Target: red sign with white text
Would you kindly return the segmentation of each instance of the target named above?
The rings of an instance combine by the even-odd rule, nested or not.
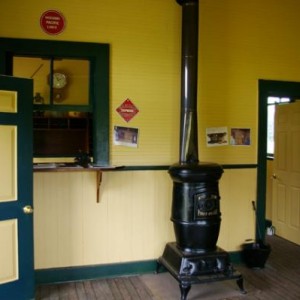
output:
[[[45,32],[50,35],[57,35],[61,33],[64,30],[65,26],[65,19],[63,15],[63,14],[58,11],[54,10],[49,10],[45,12],[41,15],[40,21],[40,25],[41,27],[44,31]]]
[[[131,101],[130,99],[126,99],[116,110],[122,117],[126,122],[129,122],[139,111],[136,107]]]

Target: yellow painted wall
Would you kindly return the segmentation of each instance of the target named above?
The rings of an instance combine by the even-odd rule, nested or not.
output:
[[[297,49],[300,42],[297,38],[297,32],[300,26],[300,22],[297,13],[300,6],[300,2],[296,0],[260,0],[246,1],[232,0],[216,1],[202,0],[200,6],[201,11],[200,16],[200,63],[199,85],[200,105],[199,111],[200,127],[201,158],[227,163],[256,163],[257,143],[258,109],[258,79],[266,79],[300,81],[300,75],[298,71],[300,60],[300,55]],[[247,127],[252,129],[251,136],[253,144],[247,148],[225,147],[211,149],[205,147],[205,128],[214,126]]]
[[[114,125],[136,127],[140,129],[139,145],[137,149],[111,145],[111,164],[124,165],[148,165],[171,164],[178,160],[178,145],[180,78],[180,22],[181,10],[174,0],[100,0],[83,1],[33,0],[24,1],[12,0],[0,2],[0,36],[5,37],[96,42],[102,42],[111,44],[110,73],[110,109],[111,133]],[[199,130],[200,160],[227,164],[257,163],[258,94],[258,79],[267,79],[300,81],[300,57],[298,36],[300,25],[298,15],[300,4],[299,0],[224,0],[220,1],[200,0],[199,85]],[[77,173],[65,179],[65,185],[42,184],[51,174],[35,174],[35,206],[42,206],[47,203],[45,199],[57,191],[59,204],[64,206],[59,213],[64,219],[78,220],[76,214],[83,213],[79,208],[84,209],[90,223],[85,227],[79,227],[79,235],[69,242],[71,246],[80,237],[88,256],[76,253],[73,262],[70,257],[55,258],[47,254],[45,264],[37,259],[37,266],[53,266],[95,263],[96,249],[102,250],[100,263],[154,258],[160,253],[165,242],[171,238],[169,217],[167,213],[159,216],[153,212],[166,209],[166,202],[170,201],[170,186],[168,176],[162,175],[164,185],[157,187],[153,177],[157,172],[107,172],[104,177],[103,202],[93,209],[94,179]],[[244,240],[252,237],[254,228],[251,201],[255,199],[256,185],[255,171],[249,170],[227,170],[221,180],[222,212],[223,216],[220,243],[227,250],[236,250]],[[219,147],[205,147],[205,128],[219,126],[251,128],[251,145],[246,147],[223,146]],[[63,12],[67,20],[66,30],[58,36],[47,36],[39,26],[39,17],[46,9],[57,9]],[[159,242],[150,245],[150,249],[144,249],[142,258],[131,246],[158,223],[162,235]],[[95,220],[95,227],[100,228],[102,244],[121,245],[117,240],[124,240],[124,231],[127,238],[124,254],[120,256],[115,247],[110,251],[103,249],[84,231],[91,228]],[[141,112],[128,124],[114,111],[126,98],[130,98]],[[123,230],[120,215],[127,220],[131,214],[130,208],[135,203],[139,204],[139,212],[144,216],[150,208],[151,215],[146,219],[136,216],[132,224],[137,230],[130,229],[129,225]],[[64,198],[66,184],[71,192],[76,190],[85,191],[78,207]],[[100,224],[102,219],[97,219],[97,214],[115,219],[116,223],[105,232],[107,224]],[[34,230],[40,230],[48,212],[38,209],[35,214],[41,225]],[[59,232],[49,226],[53,239],[57,239]],[[36,231],[36,246],[41,247],[39,235]],[[117,239],[113,241],[110,232],[117,232]],[[120,211],[124,203],[132,205]],[[234,212],[238,222],[230,218]],[[161,195],[162,201],[157,201],[157,195]],[[144,180],[150,183],[145,186]]]
[[[135,0],[127,1],[93,0],[86,3],[76,0],[70,5],[69,1],[43,1],[31,0],[24,2],[13,0],[0,2],[0,36],[5,37],[80,41],[109,43],[111,47],[110,97],[111,103],[110,115],[112,132],[114,125],[136,127],[140,129],[139,147],[135,149],[111,145],[111,164],[132,165],[170,164],[178,160],[178,122],[180,90],[180,39],[181,9],[175,0],[165,0],[147,1]],[[199,139],[201,160],[215,161],[221,163],[256,163],[258,110],[258,79],[270,79],[300,81],[299,69],[300,59],[297,34],[300,24],[297,15],[300,4],[298,0],[256,0],[250,1],[228,0],[220,1],[200,0],[199,83]],[[206,146],[205,128],[219,126],[251,128],[251,147],[237,147],[227,146],[211,148]],[[39,24],[40,14],[49,9],[59,9],[66,17],[67,25],[64,32],[56,36],[49,36],[42,31]],[[116,108],[127,98],[131,99],[141,112],[130,123],[126,123],[116,112]]]
[[[93,0],[86,3],[78,0],[72,1],[47,1],[29,0],[26,4],[16,0],[9,2],[0,4],[1,17],[0,24],[0,36],[5,37],[76,41],[109,43],[111,47],[110,73],[111,133],[114,125],[136,127],[140,129],[140,136],[138,149],[111,146],[111,163],[133,165],[169,164],[177,160],[178,154],[178,122],[180,91],[180,24],[181,8],[175,1],[149,1],[133,0],[129,1]],[[65,31],[57,36],[49,36],[42,31],[39,24],[39,19],[43,12],[49,9],[55,9],[60,11],[64,14],[67,24]],[[116,108],[129,97],[141,112],[128,124],[116,113]]]

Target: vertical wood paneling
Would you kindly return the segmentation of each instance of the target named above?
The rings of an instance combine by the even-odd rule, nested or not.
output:
[[[220,184],[221,206],[222,219],[221,226],[221,230],[218,245],[229,251],[233,251],[240,250],[240,245],[247,239],[254,239],[255,221],[254,212],[252,208],[252,201],[255,201],[256,195],[256,186],[255,182],[256,174],[256,169],[242,169],[228,170],[226,169],[221,179]]]
[[[168,240],[173,239],[171,225],[169,218],[170,206],[170,180],[167,172],[147,172],[119,172],[103,174],[103,181],[101,186],[100,203],[96,202],[96,176],[95,172],[65,173],[35,173],[35,191],[34,195],[35,209],[35,242],[36,268],[43,268],[92,264],[152,259],[162,251],[164,245]]]
[[[130,171],[126,172],[104,172],[100,196],[100,203],[96,203],[96,172],[63,172],[35,173],[34,179],[35,231],[35,265],[36,269],[60,267],[112,263],[155,259],[161,255],[166,243],[174,240],[173,225],[170,220],[172,196],[172,182],[167,171]],[[221,232],[218,245],[230,251],[237,250],[246,238],[252,238],[254,234],[254,221],[251,203],[255,195],[255,186],[251,183],[257,172],[251,170],[226,170],[220,183],[222,221],[221,226]]]

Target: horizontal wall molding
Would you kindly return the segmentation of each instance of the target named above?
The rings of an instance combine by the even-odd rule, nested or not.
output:
[[[258,167],[258,165],[256,164],[226,164],[221,166],[225,169],[254,169]]]
[[[48,284],[68,282],[85,280],[89,280],[103,278],[108,278],[124,276],[129,276],[153,273],[157,272],[157,260],[146,260],[148,261],[129,262],[125,263],[111,264],[89,266],[71,267],[56,268],[35,270],[35,280],[37,285],[42,284]],[[229,252],[231,262],[236,263],[241,263],[241,253],[237,251],[238,252]],[[159,269],[161,273],[166,271],[163,266]]]
[[[116,169],[116,171],[155,171],[168,170],[170,167],[170,165],[148,165],[146,166],[124,166],[121,168]],[[225,169],[254,169],[258,167],[258,165],[256,164],[225,164],[220,166],[224,167],[222,168]]]

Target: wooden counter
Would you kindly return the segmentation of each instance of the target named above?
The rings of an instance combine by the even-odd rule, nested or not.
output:
[[[100,201],[99,197],[100,193],[100,188],[102,180],[102,172],[109,171],[117,170],[122,168],[125,166],[103,166],[89,165],[89,167],[85,167],[78,165],[74,163],[36,163],[38,164],[33,164],[33,171],[36,172],[97,172],[96,182],[97,190],[97,203],[101,202]]]

